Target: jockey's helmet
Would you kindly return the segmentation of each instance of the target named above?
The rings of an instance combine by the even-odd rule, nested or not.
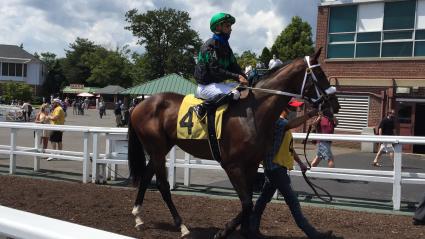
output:
[[[219,12],[221,13],[217,13],[212,16],[210,22],[210,29],[213,33],[214,32],[216,31],[216,27],[220,24],[224,22],[225,22],[229,23],[233,25],[235,22],[235,18],[231,15],[227,13],[225,13]]]

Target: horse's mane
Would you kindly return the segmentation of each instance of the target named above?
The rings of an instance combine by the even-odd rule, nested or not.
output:
[[[283,63],[283,64],[278,67],[273,68],[269,70],[263,75],[255,82],[254,81],[253,87],[259,87],[263,84],[260,83],[264,83],[267,79],[271,78],[278,72],[283,69],[287,68],[293,61],[294,60],[288,60],[284,62]]]

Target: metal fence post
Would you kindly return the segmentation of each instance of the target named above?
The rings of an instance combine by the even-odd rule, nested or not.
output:
[[[34,146],[36,153],[38,153],[40,148],[40,130],[35,130]],[[40,158],[38,156],[34,156],[34,171],[39,171],[40,167]]]
[[[14,174],[16,171],[16,156],[15,152],[16,148],[16,142],[17,130],[19,130],[15,128],[11,128],[10,143],[10,161],[9,172],[10,174]]]
[[[190,186],[191,170],[191,168],[187,165],[186,165],[184,169],[184,185],[188,187]],[[184,162],[185,164],[190,164],[190,160],[192,157],[191,155],[185,152],[185,157]]]
[[[402,161],[402,157],[401,153],[402,149],[402,145],[398,143],[394,145],[394,164],[393,191],[393,209],[396,210],[400,210],[401,200],[401,177]]]
[[[170,157],[169,162],[168,175],[168,179],[170,186],[170,190],[172,190],[175,188],[176,174],[176,170],[175,166],[176,160],[176,149],[174,145],[169,154]]]

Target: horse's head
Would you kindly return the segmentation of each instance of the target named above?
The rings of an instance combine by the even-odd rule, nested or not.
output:
[[[320,109],[330,109],[334,113],[338,113],[340,106],[337,98],[335,94],[336,92],[336,88],[331,86],[326,75],[318,63],[318,59],[320,55],[322,47],[311,56],[307,56],[304,58],[305,64],[305,74],[303,83],[302,88],[302,97],[310,102],[314,107],[318,107]]]

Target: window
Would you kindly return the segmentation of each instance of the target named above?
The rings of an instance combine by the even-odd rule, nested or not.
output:
[[[406,0],[404,1],[391,1],[367,3],[363,3],[355,5],[348,5],[335,7],[331,7],[330,12],[329,24],[328,47],[327,58],[360,58],[371,57],[375,58],[388,57],[406,57],[425,56],[425,0]]]
[[[16,76],[22,76],[22,65],[24,64],[16,64]]]
[[[7,75],[11,76],[15,76],[16,74],[16,64],[14,63],[9,63],[9,74]]]
[[[2,75],[4,76],[8,76],[8,63],[2,63]]]
[[[26,77],[27,77],[27,64],[23,64],[24,73],[23,76]]]

